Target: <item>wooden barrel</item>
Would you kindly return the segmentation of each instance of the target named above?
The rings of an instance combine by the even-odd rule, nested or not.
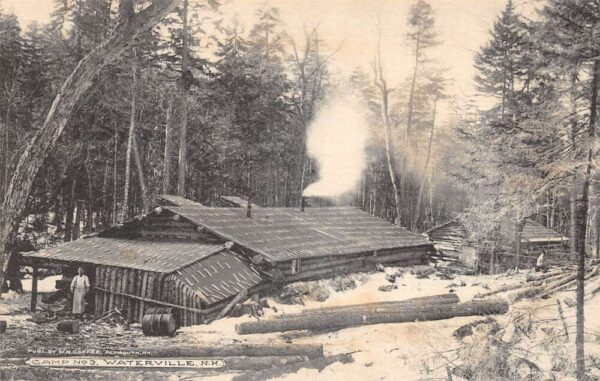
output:
[[[57,325],[57,330],[61,332],[72,333],[79,333],[80,329],[80,326],[79,321],[73,320],[62,320],[64,321],[60,321]]]
[[[154,314],[145,314],[142,319],[142,330],[145,336],[174,336],[177,329],[176,323],[175,319],[171,313],[156,313]]]
[[[7,327],[7,321],[3,320],[0,320],[0,333],[4,333],[6,331]]]
[[[147,307],[144,313],[145,315],[158,314],[173,314],[173,308],[171,307]]]

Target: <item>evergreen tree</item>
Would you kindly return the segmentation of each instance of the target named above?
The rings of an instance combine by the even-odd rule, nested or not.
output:
[[[495,21],[490,40],[476,55],[475,67],[480,72],[475,78],[481,92],[500,98],[499,111],[500,119],[504,120],[506,115],[510,115],[515,121],[519,108],[517,103],[519,87],[525,83],[528,70],[526,28],[520,17],[516,14],[512,0],[509,0],[500,17]]]

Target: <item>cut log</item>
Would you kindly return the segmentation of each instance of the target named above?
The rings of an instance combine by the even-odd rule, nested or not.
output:
[[[71,333],[76,334],[74,333],[79,333],[80,325],[79,326],[79,321],[73,320],[63,320],[65,321],[60,321],[57,325],[57,330],[60,332]]]
[[[232,381],[259,381],[277,378],[286,374],[295,373],[304,368],[311,369],[316,369],[321,372],[327,366],[337,362],[340,362],[344,364],[353,362],[354,360],[351,354],[342,354],[340,355],[330,356],[306,361],[259,371],[251,372],[236,376],[232,378]]]
[[[552,287],[548,287],[545,291],[538,296],[538,297],[543,299],[547,298],[551,295],[566,289],[576,284],[576,279],[572,279],[567,282],[556,282],[559,283]],[[587,281],[597,275],[597,268],[595,270],[588,274],[584,277],[584,281]]]
[[[236,331],[241,335],[248,334],[291,331],[296,330],[326,330],[373,324],[410,322],[448,319],[452,317],[497,314],[505,314],[508,310],[508,304],[501,300],[491,300],[489,301],[475,301],[458,304],[434,305],[422,305],[398,307],[394,310],[379,312],[367,312],[362,314],[351,311],[326,314],[321,316],[313,314],[305,314],[291,315],[283,319],[276,319],[241,323],[236,326]]]
[[[539,274],[535,273],[531,273],[526,275],[526,281],[529,282],[548,279],[566,274],[566,272],[561,270],[560,271],[556,271],[545,273]]]
[[[532,297],[546,298],[552,294],[567,288],[576,282],[577,273],[568,273],[556,278],[551,278],[552,282],[538,287],[528,287],[511,295],[509,299],[513,302],[516,302],[524,298],[534,298]],[[588,272],[585,277],[585,281],[590,279],[598,274],[598,267],[595,267]]]
[[[400,301],[377,302],[371,303],[351,305],[337,306],[313,309],[307,309],[300,312],[303,314],[314,313],[319,314],[352,310],[366,310],[389,309],[396,307],[400,307],[408,305],[423,304],[439,304],[437,305],[459,303],[461,299],[455,294],[449,293],[447,294],[443,294],[409,299]]]
[[[530,298],[535,297],[552,289],[558,286],[571,281],[576,278],[576,274],[565,274],[553,282],[546,285],[526,287],[509,295],[509,298],[513,303],[525,298]]]
[[[543,284],[541,283],[530,284],[524,283],[516,283],[518,284],[506,285],[502,286],[499,288],[495,290],[490,291],[474,296],[477,298],[482,298],[494,295],[505,292],[523,288],[531,288],[535,286],[540,286]]]

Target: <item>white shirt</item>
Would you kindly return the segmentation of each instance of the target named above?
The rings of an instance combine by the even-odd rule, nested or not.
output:
[[[89,279],[86,275],[78,275],[73,278],[71,285],[71,289],[89,287],[90,286]]]
[[[536,265],[539,267],[544,265],[544,253],[540,254],[538,258],[537,257]]]

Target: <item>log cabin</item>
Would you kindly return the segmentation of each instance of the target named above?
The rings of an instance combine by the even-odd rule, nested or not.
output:
[[[549,228],[542,225],[531,219],[526,219],[520,228],[514,223],[506,221],[501,223],[498,235],[492,239],[484,242],[474,242],[469,237],[469,233],[463,223],[458,220],[454,220],[434,228],[424,233],[433,243],[436,251],[439,255],[456,259],[467,265],[477,265],[480,270],[493,273],[515,267],[517,252],[517,237],[519,237],[519,258],[518,262],[520,268],[532,268],[541,252],[546,252],[546,262],[551,265],[563,264],[570,260],[568,246],[569,238]],[[476,257],[478,261],[472,261]]]
[[[425,263],[433,247],[427,239],[353,207],[255,208],[250,211],[242,207],[209,207],[178,196],[167,195],[158,197],[161,205],[148,214],[88,237],[38,251],[21,254],[20,263],[35,268],[57,266],[73,273],[79,265],[85,268],[92,284],[94,313],[99,316],[117,307],[129,321],[140,321],[146,307],[172,307],[176,312],[176,320],[180,326],[198,324],[212,319],[241,294],[247,295],[295,281],[331,277],[341,274],[374,270],[378,264],[405,266]]]

